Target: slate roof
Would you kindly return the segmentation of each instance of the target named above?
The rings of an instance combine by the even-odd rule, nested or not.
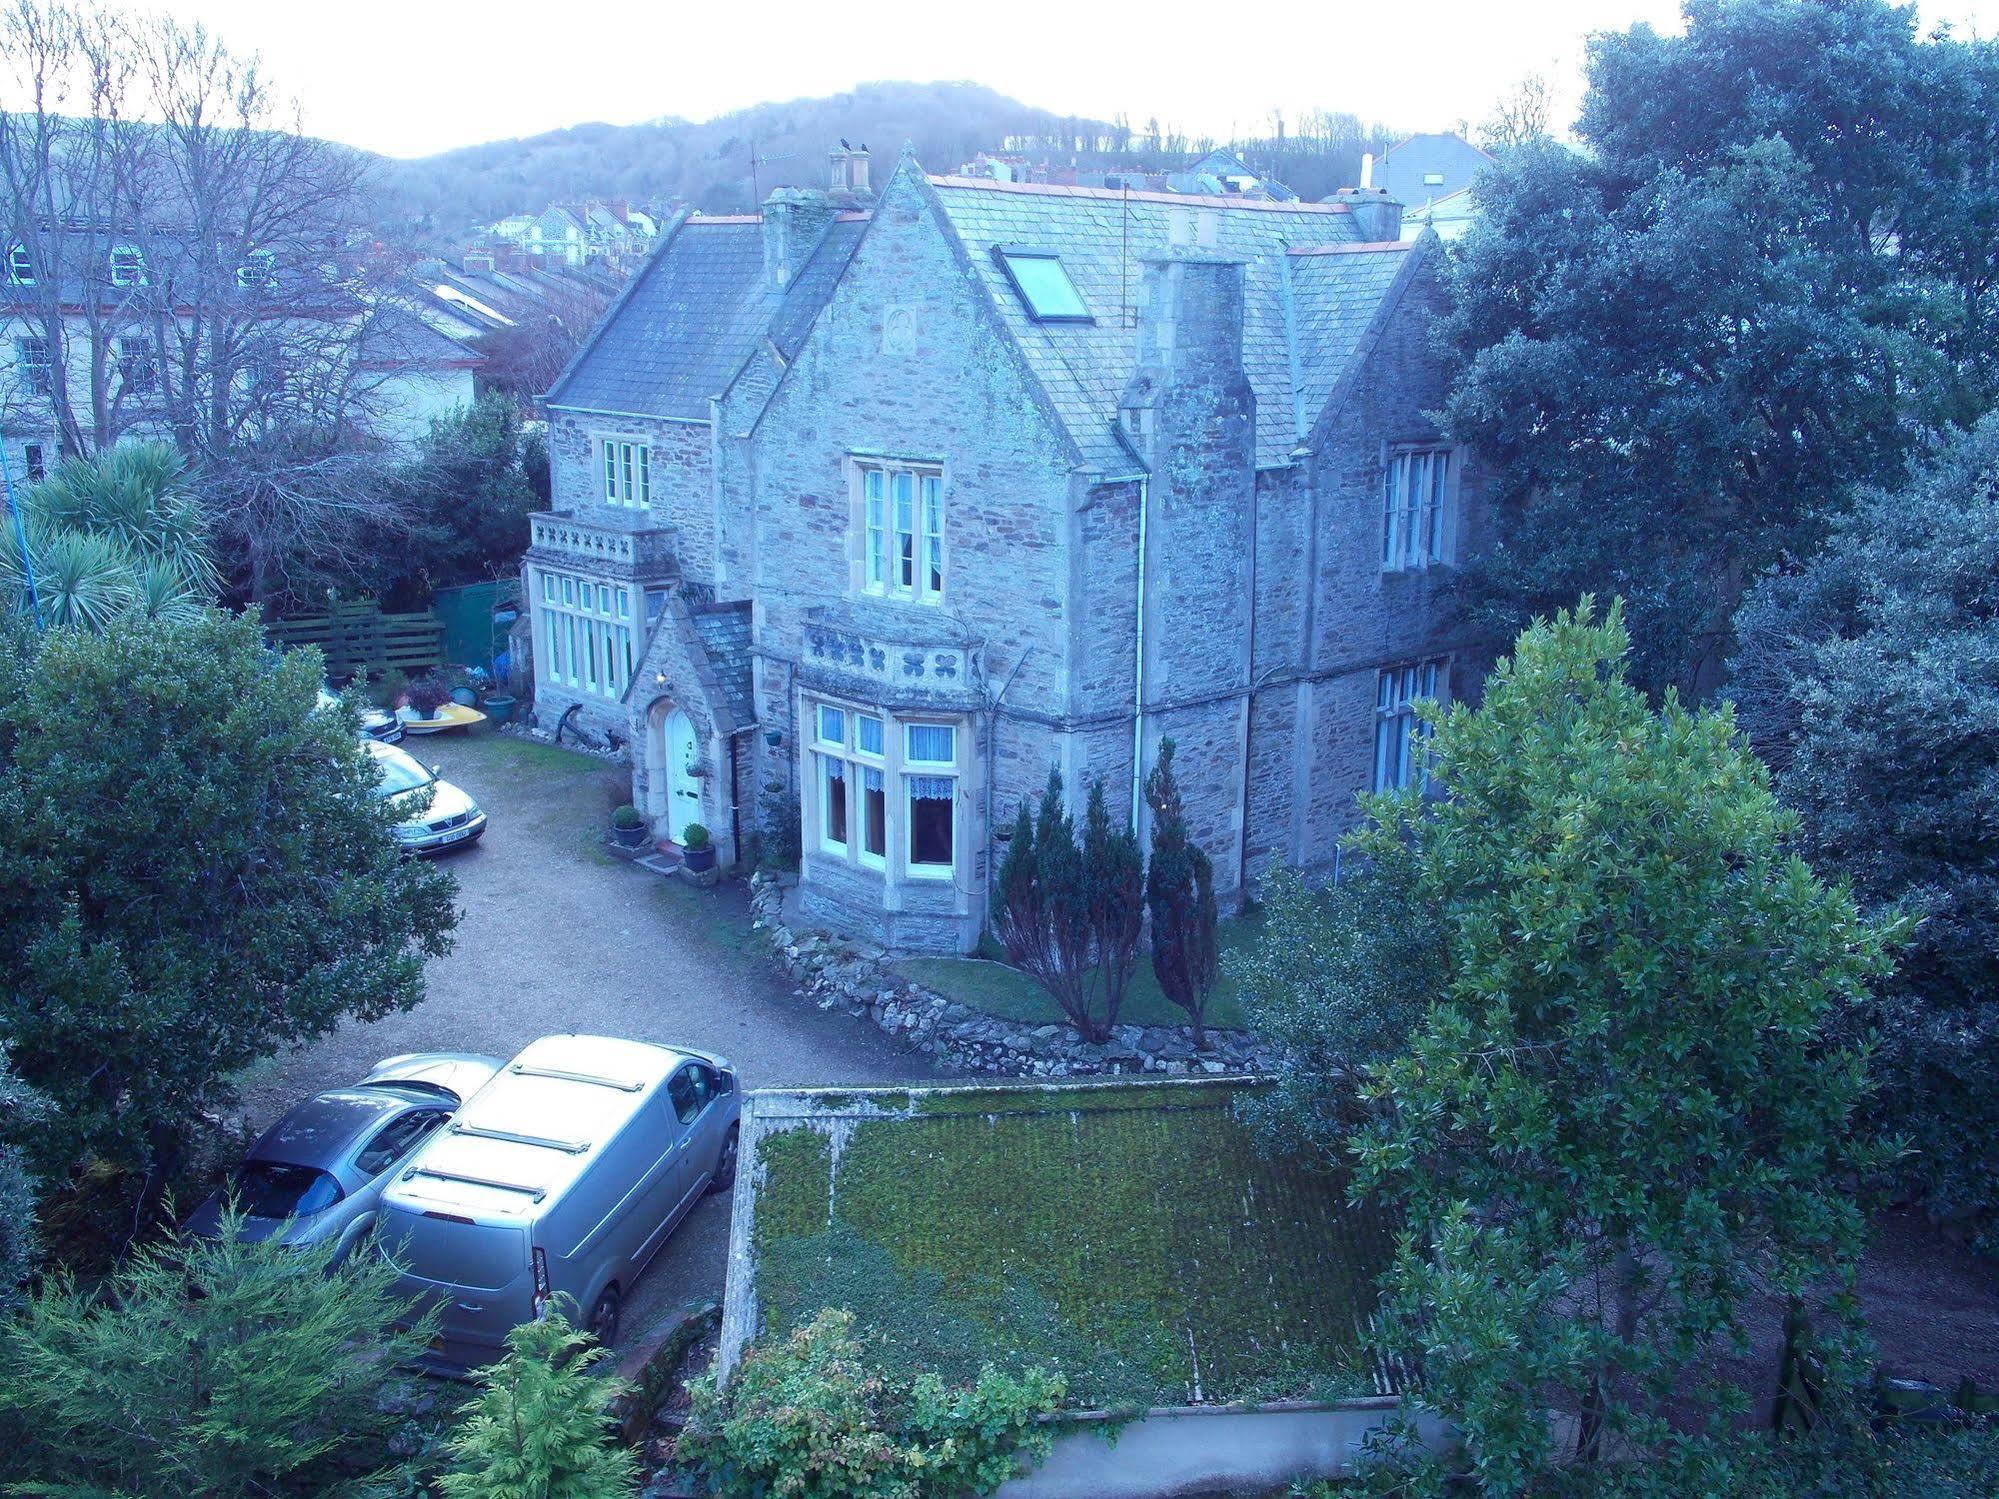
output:
[[[1301,351],[1297,381],[1297,414],[1301,431],[1308,433],[1342,376],[1350,366],[1415,247],[1405,242],[1392,245],[1360,245],[1296,250],[1287,255],[1294,345]]]
[[[1358,245],[1359,232],[1345,205],[1115,192],[942,177],[930,182],[1007,325],[1089,464],[1103,473],[1129,473],[1134,463],[1113,431],[1120,398],[1136,367],[1135,310],[1143,282],[1144,261],[1198,235],[1205,217],[1211,250],[1245,259],[1244,364],[1257,400],[1257,463],[1281,467],[1305,436],[1359,340],[1344,334],[1370,322],[1405,258],[1405,245],[1376,246],[1341,256],[1338,271],[1305,273],[1310,315],[1295,327],[1286,307],[1286,256],[1292,248]],[[1094,316],[1094,323],[1038,323],[1031,318],[991,250],[1006,245],[1056,251]]]
[[[1373,166],[1372,184],[1382,189],[1410,209],[1449,195],[1468,186],[1480,171],[1493,163],[1493,157],[1453,132],[1414,135],[1391,147]],[[1441,175],[1442,183],[1425,183],[1426,175]]]
[[[550,406],[707,421],[710,397],[720,395],[764,337],[771,337],[788,356],[832,291],[865,223],[856,216],[842,215],[830,223],[811,257],[782,292],[768,285],[764,274],[761,221],[754,216],[688,217],[669,232],[546,398]]]
[[[757,720],[751,684],[751,611],[747,602],[696,609],[692,615],[692,622],[737,725],[749,725]]]

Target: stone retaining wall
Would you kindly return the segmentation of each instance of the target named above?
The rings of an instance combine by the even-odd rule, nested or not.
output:
[[[909,979],[881,948],[790,928],[783,922],[783,886],[760,872],[751,879],[752,926],[802,995],[857,1016],[966,1072],[1033,1077],[1056,1077],[1149,1073],[1166,1077],[1272,1072],[1278,1067],[1278,1055],[1245,1031],[1208,1028],[1209,1049],[1196,1052],[1186,1027],[1118,1025],[1108,1044],[1087,1044],[1066,1024],[1020,1022],[992,1016],[953,1001]]]

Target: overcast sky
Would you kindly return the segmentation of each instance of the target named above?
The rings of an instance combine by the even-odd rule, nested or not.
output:
[[[672,114],[700,120],[757,102],[829,94],[874,79],[971,79],[1055,112],[1109,118],[1118,112],[1217,137],[1263,129],[1278,108],[1290,119],[1318,105],[1415,131],[1480,121],[1513,81],[1538,70],[1557,86],[1558,124],[1572,115],[1584,36],[1645,20],[1663,29],[1678,27],[1678,0],[1398,0],[1361,6],[1347,0],[1192,5],[991,0],[983,4],[685,0],[347,0],[334,6],[250,0],[176,0],[174,14],[206,23],[239,51],[260,53],[275,81],[302,101],[311,132],[394,155],[413,155],[590,121],[630,123]],[[1989,34],[1999,23],[1999,0],[1927,0],[1921,16]]]

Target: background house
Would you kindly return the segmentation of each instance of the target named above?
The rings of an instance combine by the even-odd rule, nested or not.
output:
[[[1494,161],[1490,154],[1453,132],[1410,135],[1363,169],[1363,183],[1380,189],[1404,205],[1404,230],[1411,238],[1427,229],[1446,241],[1455,238],[1469,224],[1473,208],[1470,187],[1477,174]]]
[[[641,804],[669,840],[700,820],[733,857],[772,787],[798,797],[806,918],[903,947],[963,951],[978,939],[1000,831],[1055,766],[1076,798],[1095,780],[1143,825],[1139,787],[1166,737],[1175,740],[1191,825],[1228,900],[1274,860],[1329,867],[1360,790],[1404,783],[1414,773],[1415,701],[1471,688],[1480,670],[1439,606],[1438,573],[1476,539],[1476,470],[1430,423],[1444,386],[1426,331],[1436,293],[1432,246],[1401,241],[1398,204],[1378,191],[1303,203],[930,177],[906,157],[874,201],[865,154],[836,151],[829,190],[774,193],[759,216],[680,218],[549,396],[554,513],[536,518],[528,566],[540,721],[578,723],[630,747]]]

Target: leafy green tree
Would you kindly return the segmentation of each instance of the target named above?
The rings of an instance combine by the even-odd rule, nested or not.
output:
[[[29,1300],[20,1318],[0,1332],[0,1403],[19,1444],[0,1463],[22,1482],[10,1492],[50,1495],[150,1496],[165,1493],[218,1496],[333,1495],[375,1492],[396,1467],[389,1442],[403,1420],[389,1396],[408,1378],[398,1370],[423,1350],[434,1326],[420,1315],[402,1332],[392,1324],[409,1310],[394,1298],[395,1272],[371,1254],[332,1264],[333,1243],[301,1248],[238,1241],[232,1215],[218,1240],[174,1239],[138,1247],[101,1288],[85,1290],[60,1271]]]
[[[778,1493],[794,1499],[901,1499],[987,1493],[1047,1454],[1052,1438],[1040,1419],[1057,1411],[1067,1387],[1061,1377],[1037,1369],[1012,1377],[987,1364],[971,1386],[948,1386],[934,1372],[903,1379],[876,1367],[854,1335],[852,1313],[828,1308],[772,1346],[751,1348],[727,1385],[718,1389],[711,1376],[693,1385],[694,1417],[678,1453],[701,1472],[715,1493],[727,1499],[757,1499]]]
[[[523,434],[519,408],[504,397],[489,393],[472,405],[433,422],[414,459],[393,480],[402,502],[396,509],[394,528],[382,531],[375,543],[383,575],[376,587],[385,597],[411,605],[427,602],[434,589],[504,576],[514,570],[528,543],[529,514],[546,507],[528,466],[531,450]],[[545,468],[544,446],[538,454]]]
[[[0,1319],[10,1315],[18,1293],[33,1267],[36,1244],[36,1189],[22,1142],[28,1131],[46,1116],[46,1103],[15,1076],[6,1054],[0,1050]]]
[[[1145,783],[1144,794],[1153,819],[1146,897],[1151,919],[1151,955],[1154,972],[1164,996],[1189,1014],[1195,1047],[1206,1047],[1205,1011],[1218,976],[1217,909],[1212,890],[1212,866],[1206,854],[1190,839],[1181,798],[1173,772],[1174,741],[1167,739],[1160,743],[1157,760]]]
[[[1263,916],[1255,942],[1229,961],[1251,1029],[1288,1055],[1273,1088],[1245,1099],[1242,1107],[1273,1133],[1330,1153],[1340,1151],[1357,1120],[1355,1085],[1362,1068],[1385,1061],[1403,1048],[1411,1030],[1442,991],[1447,976],[1444,929],[1436,912],[1417,897],[1414,858],[1403,848],[1368,865],[1351,865],[1345,880],[1330,890],[1313,889],[1294,870],[1274,869],[1259,888]]]
[[[194,1119],[228,1101],[230,1075],[283,1047],[323,1035],[348,1017],[379,1018],[420,1000],[424,959],[447,951],[455,885],[448,874],[400,857],[390,831],[398,813],[373,794],[376,779],[345,715],[314,711],[322,670],[316,651],[274,656],[251,621],[209,612],[183,623],[120,616],[100,636],[69,631],[0,641],[0,883],[9,917],[0,951],[0,1036],[22,1078],[48,1096],[55,1113],[37,1135],[37,1162],[57,1176],[87,1153],[150,1166],[156,1188]]]
[[[1978,416],[1994,394],[1994,215],[1999,212],[1999,147],[1988,128],[1999,94],[1993,46],[1915,37],[1913,11],[1878,0],[1797,4],[1693,0],[1684,36],[1664,37],[1642,27],[1593,39],[1581,129],[1586,156],[1543,141],[1512,150],[1479,181],[1480,218],[1453,253],[1444,338],[1457,366],[1445,422],[1474,448],[1490,483],[1495,539],[1462,577],[1465,603],[1498,639],[1587,590],[1624,595],[1638,627],[1632,674],[1643,686],[1707,690],[1718,684],[1734,609],[1746,584],[1771,562],[1810,549],[1821,525],[1861,484],[1894,482],[1920,436]]]
[[[214,598],[220,582],[209,551],[206,519],[176,451],[166,444],[125,444],[90,459],[72,458],[20,497],[22,530],[0,525],[0,597],[9,613],[37,618],[42,626],[98,629],[131,608],[154,617],[184,619]],[[27,543],[25,564],[20,543],[23,533]]]
[[[1104,1025],[1115,1027],[1134,967],[1145,914],[1144,863],[1136,835],[1127,822],[1114,826],[1107,809],[1101,781],[1094,781],[1087,800],[1082,841],[1083,874],[1099,982],[1104,999]]]
[[[1357,1189],[1389,1203],[1409,1225],[1384,1286],[1384,1342],[1418,1371],[1417,1399],[1457,1423],[1486,1490],[1522,1493],[1551,1457],[1550,1404],[1578,1419],[1582,1451],[1658,1452],[1670,1441],[1665,1412],[1727,1407],[1707,1359],[1742,1330],[1750,1298],[1828,1295],[1834,1312],[1848,1308],[1866,1221],[1852,1189],[1884,1160],[1856,1126],[1866,1087],[1863,1052],[1832,1034],[1837,1017],[1889,972],[1897,928],[1864,919],[1846,890],[1822,884],[1791,850],[1797,820],[1775,800],[1763,765],[1738,741],[1730,712],[1689,711],[1670,692],[1657,712],[1626,678],[1628,643],[1620,606],[1598,624],[1587,599],[1579,610],[1529,628],[1489,679],[1481,707],[1430,711],[1433,797],[1412,793],[1370,798],[1353,850],[1364,860],[1410,860],[1414,897],[1443,930],[1444,981],[1403,1052],[1371,1069],[1360,1093],[1371,1117],[1352,1137]]]
[[[1010,961],[1044,987],[1085,1040],[1100,1042],[1109,1038],[1109,1021],[1093,1006],[1091,988],[1094,929],[1083,855],[1077,843],[1073,821],[1064,807],[1060,772],[1052,769],[1035,818],[1023,800],[996,879],[994,925]]]
[[[542,1320],[522,1324],[508,1333],[505,1356],[478,1374],[483,1393],[461,1409],[462,1425],[447,1445],[451,1466],[438,1482],[447,1499],[609,1499],[633,1493],[637,1478],[636,1456],[615,1441],[610,1407],[628,1388],[622,1382],[602,1376],[595,1367],[610,1355],[560,1313],[553,1312]]]
[[[1871,908],[1903,910],[1922,917],[1883,1001],[1849,1018],[1875,1039],[1873,1116],[1909,1141],[1899,1169],[1938,1216],[1969,1220],[1989,1252],[1999,1252],[1999,839],[1991,811],[1999,792],[1999,417],[1989,418],[1905,489],[1871,495],[1807,566],[1760,582],[1743,606],[1732,689],[1744,729],[1774,771],[1777,792],[1800,816],[1800,842],[1813,859],[1841,871]]]

